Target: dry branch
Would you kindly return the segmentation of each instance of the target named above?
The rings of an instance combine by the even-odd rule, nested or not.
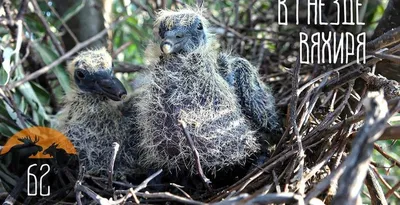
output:
[[[196,163],[197,170],[199,174],[202,179],[204,184],[210,192],[212,190],[210,186],[211,182],[209,178],[207,178],[203,171],[200,160],[199,154],[195,146],[194,145],[193,139],[191,137],[187,129],[187,124],[185,121],[181,120],[179,120],[179,124],[180,123],[185,135],[190,147],[191,147]]]
[[[368,170],[367,175],[365,182],[370,194],[371,200],[371,204],[374,205],[383,204],[381,205],[386,205],[388,204],[385,197],[382,189],[378,182],[374,173],[371,169],[372,169],[371,166]]]
[[[394,28],[381,35],[377,38],[367,43],[367,50],[371,51],[375,51],[392,45],[397,43],[400,42],[400,27],[396,27],[398,28]]]
[[[333,199],[332,204],[355,204],[357,200],[367,173],[370,159],[372,152],[374,143],[382,133],[386,123],[390,116],[388,113],[388,106],[386,101],[384,100],[383,93],[371,93],[365,101],[365,105],[367,112],[367,116],[364,125],[352,143],[352,150],[350,154],[343,164],[345,168],[344,172],[339,180],[339,185],[337,193]]]

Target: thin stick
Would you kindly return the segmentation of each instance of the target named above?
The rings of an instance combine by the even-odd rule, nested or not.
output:
[[[191,199],[193,198],[181,188],[183,188],[184,187],[174,183],[171,183],[169,184],[177,189],[188,198]]]
[[[149,198],[159,198],[174,201],[179,202],[184,204],[197,205],[206,205],[206,204],[201,202],[189,199],[179,196],[172,194],[168,192],[149,193],[143,193],[139,192],[135,194],[140,197]]]
[[[195,146],[194,145],[193,139],[191,137],[187,129],[187,124],[185,121],[181,120],[179,120],[179,122],[181,125],[185,135],[192,150],[195,158],[197,169],[201,178],[202,178],[203,182],[209,191],[211,191],[212,190],[209,184],[211,183],[210,179],[208,179],[205,175],[201,166],[199,154]]]
[[[379,173],[375,166],[374,165],[373,170],[375,174],[378,178],[388,190],[394,189],[390,186],[390,185]],[[398,198],[400,199],[400,195],[396,192],[392,193]]]
[[[133,42],[131,41],[129,41],[125,43],[121,46],[114,52],[113,51],[112,57],[113,59],[117,57],[119,53],[123,52],[127,47],[133,44]]]
[[[297,174],[296,173],[298,180],[299,194],[303,196],[305,191],[305,182],[303,177],[304,167],[304,160],[305,156],[302,143],[301,137],[296,121],[297,117],[296,110],[298,98],[299,97],[297,91],[299,84],[299,76],[301,64],[300,65],[300,60],[298,57],[296,64],[293,71],[292,82],[292,96],[289,108],[290,110],[290,119],[291,127],[293,128],[295,137],[296,137],[296,141],[298,146],[299,168]]]
[[[337,193],[332,200],[332,204],[355,204],[358,199],[358,197],[368,170],[370,159],[373,149],[374,143],[382,133],[387,121],[390,117],[387,103],[384,99],[383,92],[371,92],[364,102],[365,107],[367,111],[367,115],[365,123],[353,141],[352,146],[352,150],[350,154],[346,159],[343,164],[346,168],[339,180]]]
[[[400,41],[400,27],[398,27],[390,30],[378,37],[371,41],[367,43],[367,50],[370,51],[374,51],[382,48],[387,47],[396,43]]]
[[[160,170],[153,174],[145,180],[139,185],[134,189],[132,188],[129,189],[127,195],[119,200],[115,201],[117,203],[122,203],[126,202],[126,200],[133,196],[134,196],[136,200],[136,193],[141,190],[147,187],[148,183],[156,177],[162,172],[162,169],[160,169]]]
[[[256,197],[248,202],[247,204],[278,204],[282,203],[297,204],[304,204],[304,200],[302,196],[294,193],[270,193],[272,194],[261,195]]]
[[[103,197],[102,197],[89,188],[83,185],[82,186],[82,182],[78,180],[75,186],[75,190],[79,193],[79,192],[83,192],[85,193],[91,198],[97,202],[97,204],[106,205],[117,204],[119,203],[112,203],[112,201],[107,199]]]
[[[400,161],[399,161],[385,152],[379,145],[375,144],[374,145],[374,149],[378,151],[379,153],[396,166],[400,168]]]
[[[56,10],[55,10],[53,6],[49,4],[49,0],[45,0],[46,2],[46,3],[52,12],[52,14],[54,14],[61,23],[63,26],[67,31],[74,41],[76,45],[77,43],[78,45],[79,41],[75,35],[69,27],[65,22],[60,16]]]
[[[391,54],[379,53],[373,52],[371,53],[367,53],[373,55],[379,58],[389,60],[396,63],[400,63],[400,57],[396,55]]]
[[[46,19],[43,15],[43,13],[38,4],[36,0],[31,0],[31,2],[36,12],[35,12],[38,16],[41,22],[45,28],[46,32],[50,37],[50,39],[58,52],[59,55],[64,55],[65,53],[64,49],[62,48],[60,43],[59,41],[51,30],[49,24],[48,24]]]
[[[394,187],[393,185],[393,188],[388,191],[385,195],[386,198],[389,198],[392,194],[396,194],[396,189],[397,191],[400,187],[400,180],[397,184],[396,183]],[[400,199],[400,197],[399,197],[396,195],[397,198]]]
[[[335,69],[322,74],[314,78],[305,84],[297,90],[298,94],[298,95],[305,89],[314,83],[323,78],[330,75],[334,72],[339,72],[337,71],[343,70],[343,69],[353,65],[362,60],[363,59],[357,59],[359,60],[355,60],[347,64]],[[375,56],[369,55],[364,58],[367,59],[374,57]]]
[[[384,195],[382,188],[379,184],[373,171],[371,165],[368,169],[367,176],[365,180],[365,183],[370,194],[371,200],[371,204],[379,204],[386,205],[388,204]]]
[[[120,146],[117,142],[113,142],[112,146],[113,148],[113,149],[109,166],[108,173],[108,188],[112,189],[113,183],[113,174],[114,166],[117,154],[119,150]]]

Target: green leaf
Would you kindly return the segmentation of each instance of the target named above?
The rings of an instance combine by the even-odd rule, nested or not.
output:
[[[28,26],[29,27],[31,32],[29,32],[29,38],[37,39],[40,38],[45,35],[45,32],[46,30],[44,26],[41,22],[39,17],[38,17],[36,13],[28,13],[24,15],[24,21]]]
[[[62,18],[63,21],[66,22],[72,18],[74,16],[85,6],[86,0],[80,0],[82,1],[78,1],[65,12],[63,17]],[[61,21],[56,21],[54,25],[57,29],[58,28],[62,25]]]
[[[3,51],[3,57],[2,55],[3,60],[2,65],[3,68],[7,74],[7,76],[6,80],[4,84],[7,84],[10,78],[11,64],[11,58],[14,53],[14,50],[12,48],[8,47],[6,47]]]
[[[13,129],[10,127],[2,123],[1,125],[0,123],[0,133],[5,136],[10,137],[16,133],[17,132],[13,132],[14,129]]]
[[[8,74],[4,68],[3,70],[3,66],[0,70],[0,85],[4,85],[5,84],[7,80],[9,75]]]
[[[38,52],[42,58],[43,60],[47,65],[52,63],[53,62],[58,58],[57,54],[50,49],[46,46],[42,45],[38,42],[34,42],[34,47]],[[60,65],[57,65],[53,70],[54,73],[59,81],[61,86],[65,92],[67,92],[71,89],[70,86],[70,82],[69,77],[65,69]]]
[[[0,115],[4,116],[5,117],[9,118],[11,116],[9,116],[5,106],[6,103],[4,102],[2,103],[0,103]]]
[[[37,95],[39,99],[42,104],[42,105],[46,105],[49,104],[50,98],[50,96],[48,92],[38,84],[34,82],[31,82],[32,87],[33,89]]]
[[[8,104],[4,103],[6,110],[11,118],[12,120],[12,121],[16,122],[19,127],[24,127],[22,123],[18,118],[16,113],[13,108],[11,108]]]
[[[23,96],[24,96],[28,103],[31,107],[33,111],[33,113],[37,113],[44,118],[44,119],[49,120],[49,117],[46,112],[44,107],[40,101],[37,95],[32,87],[31,83],[25,83],[23,84],[17,88],[19,92],[21,92]],[[34,121],[37,122],[39,121]]]

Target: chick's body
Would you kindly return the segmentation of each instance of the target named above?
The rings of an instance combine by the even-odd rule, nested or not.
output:
[[[187,130],[199,154],[202,167],[209,171],[235,164],[244,164],[247,157],[258,150],[259,146],[253,132],[247,124],[240,110],[239,105],[234,95],[234,91],[224,79],[219,75],[214,51],[208,45],[184,55],[164,55],[150,66],[150,74],[152,82],[146,89],[139,103],[139,125],[142,135],[140,145],[143,152],[141,162],[146,166],[166,167],[170,169],[188,168],[192,172],[195,168],[195,160],[192,149],[187,140],[183,129],[179,122],[181,120],[188,124]]]
[[[133,128],[130,118],[131,114],[129,109],[123,104],[122,98],[126,93],[125,89],[119,81],[112,74],[111,58],[105,49],[87,51],[80,53],[69,65],[69,70],[74,81],[74,87],[66,96],[64,100],[64,107],[59,117],[57,128],[69,138],[77,149],[81,163],[85,166],[87,173],[92,174],[105,174],[109,165],[113,148],[111,143],[116,142],[122,145],[127,144],[129,138],[132,145],[136,144],[130,136],[133,132]],[[127,153],[126,146],[122,146],[117,156],[115,167],[115,172],[119,175],[127,173],[135,166],[135,162],[133,152]]]
[[[258,130],[271,131],[278,127],[278,123],[273,96],[260,79],[256,68],[243,58],[232,56],[216,49],[213,37],[207,30],[208,23],[199,10],[188,8],[175,11],[164,10],[158,13],[155,25],[160,41],[160,45],[150,45],[147,50],[147,59],[149,63],[149,67],[146,78],[150,81],[143,90],[137,104],[137,125],[140,134],[139,147],[141,151],[140,162],[143,166],[151,168],[187,169],[192,172],[196,169],[193,151],[180,122],[185,122],[189,126],[185,129],[194,142],[194,146],[199,153],[200,164],[204,170],[213,171],[233,165],[243,165],[248,157],[260,150],[260,144],[270,140],[268,136],[262,138]]]

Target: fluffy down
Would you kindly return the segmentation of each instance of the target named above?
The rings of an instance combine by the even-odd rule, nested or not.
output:
[[[192,151],[181,127],[179,120],[185,121],[188,125],[187,129],[193,139],[195,146],[199,153],[202,167],[210,172],[228,166],[238,164],[244,164],[247,157],[259,150],[259,145],[253,131],[247,123],[240,109],[240,105],[235,96],[234,89],[218,74],[217,53],[206,44],[188,54],[164,55],[149,66],[150,83],[143,92],[143,96],[139,100],[138,109],[139,127],[142,136],[140,140],[141,156],[140,163],[147,167],[165,167],[170,170],[177,169],[187,169],[193,172],[195,168],[195,162]]]
[[[122,146],[117,156],[115,167],[115,171],[118,176],[122,176],[127,173],[132,173],[137,164],[136,160],[137,154],[133,151],[136,144],[135,137],[131,137],[135,132],[132,123],[132,118],[134,111],[132,106],[124,106],[125,102],[121,101],[113,101],[102,95],[81,90],[75,85],[71,92],[66,94],[64,101],[64,107],[59,116],[56,128],[67,136],[78,150],[80,161],[85,167],[88,174],[105,175],[111,158],[112,148],[112,143],[117,142]],[[100,68],[107,69],[111,69],[111,58],[105,50],[97,50],[93,51],[87,51],[80,54],[69,64],[69,70],[72,75],[77,65],[82,69],[87,69],[88,71],[95,72]],[[130,96],[125,100],[133,101],[134,97]],[[95,61],[89,56],[93,54]],[[102,67],[98,65],[109,65]]]

